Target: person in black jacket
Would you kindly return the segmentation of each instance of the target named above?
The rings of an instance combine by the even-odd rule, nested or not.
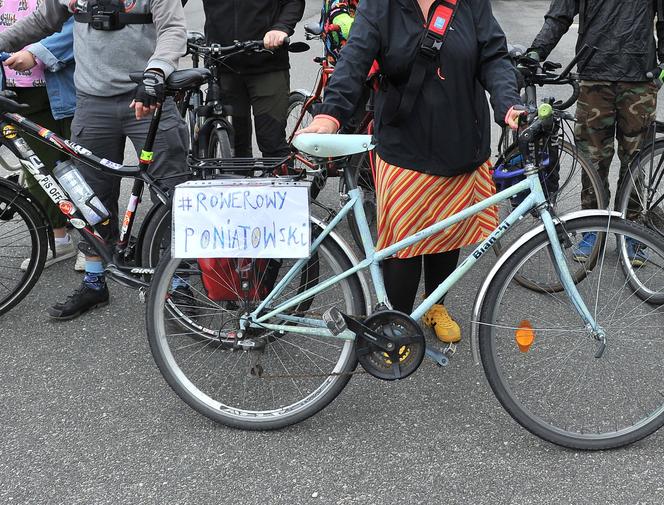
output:
[[[347,44],[343,49],[323,101],[312,124],[300,132],[333,133],[350,118],[362,91],[364,79],[375,58],[385,78],[375,100],[376,184],[378,211],[378,249],[382,249],[495,193],[490,171],[490,117],[484,91],[489,91],[496,121],[502,125],[504,119],[514,127],[519,112],[512,107],[520,103],[514,72],[509,60],[504,33],[493,16],[489,0],[459,0],[455,16],[449,25],[444,45],[426,59],[420,58],[420,48],[429,20],[436,26],[436,3],[432,0],[361,0]],[[383,263],[383,271],[388,297],[392,307],[406,313],[411,312],[424,264],[425,294],[429,294],[456,268],[460,247],[481,241],[498,225],[496,208],[490,208],[440,233],[405,249]],[[460,340],[460,328],[440,301],[424,316],[424,323],[433,327],[438,338],[446,343]],[[401,110],[400,105],[408,95],[410,75],[425,74],[409,110]]]
[[[248,55],[239,55],[229,59],[219,68],[223,74],[221,85],[223,92],[232,109],[235,137],[234,144],[236,157],[252,157],[252,145],[250,111],[253,110],[258,147],[265,158],[286,156],[289,152],[285,136],[286,120],[290,87],[288,51],[282,46],[285,38],[293,34],[295,26],[302,17],[305,4],[304,0],[202,0],[206,17],[205,32],[208,42],[230,45],[236,40],[263,40],[266,48],[274,53],[259,53]]]
[[[575,130],[577,146],[589,157],[599,172],[607,192],[610,166],[614,155],[614,143],[617,138],[620,164],[619,185],[621,184],[630,164],[655,116],[656,108],[657,86],[646,78],[647,72],[655,68],[658,60],[664,62],[664,19],[659,19],[657,25],[659,49],[656,45],[654,33],[658,0],[552,0],[543,28],[532,43],[530,54],[544,60],[570,27],[575,16],[579,14],[579,34],[577,42],[577,52],[585,45],[598,48],[591,60],[579,68],[581,83],[576,112],[577,125]],[[584,261],[591,252],[596,239],[596,234],[588,234],[574,253],[577,260]],[[582,192],[582,208],[596,208],[597,202],[588,180],[584,176]],[[633,265],[642,265],[646,258],[633,244],[628,244]],[[637,210],[631,207],[629,217],[634,217]]]

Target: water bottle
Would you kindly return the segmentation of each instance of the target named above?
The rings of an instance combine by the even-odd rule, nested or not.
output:
[[[53,171],[53,174],[65,190],[73,202],[91,225],[95,225],[102,221],[108,219],[109,215],[108,211],[84,179],[71,160],[57,164]]]

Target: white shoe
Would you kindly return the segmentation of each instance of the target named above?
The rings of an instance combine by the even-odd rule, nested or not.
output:
[[[86,258],[84,254],[80,251],[78,251],[78,253],[74,267],[74,270],[78,272],[84,272],[85,270],[85,266]]]
[[[44,268],[47,268],[58,262],[74,257],[77,253],[77,249],[73,241],[71,239],[68,243],[60,245],[56,243],[55,248],[55,255],[47,257]],[[30,262],[30,258],[26,258],[22,263],[20,267],[21,271],[27,271]]]

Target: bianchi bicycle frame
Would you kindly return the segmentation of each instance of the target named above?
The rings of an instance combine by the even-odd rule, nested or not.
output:
[[[379,303],[389,306],[383,278],[379,263],[403,249],[440,232],[459,222],[524,191],[528,191],[528,195],[499,225],[496,229],[461,262],[452,274],[431,293],[410,315],[413,319],[418,320],[449,291],[502,236],[521,218],[533,210],[539,214],[550,241],[556,271],[569,298],[588,329],[604,340],[604,332],[594,319],[577,289],[564,259],[564,255],[535,164],[528,164],[525,171],[526,178],[510,187],[466,209],[381,250],[375,249],[362,203],[361,190],[352,184],[352,177],[346,175],[349,184],[348,201],[313,241],[311,248],[311,255],[336,226],[352,209],[361,234],[365,258],[353,267],[314,286],[273,308],[269,307],[272,300],[279,296],[287,285],[301,270],[309,259],[299,259],[255,310],[240,322],[244,329],[251,327],[293,333],[349,340],[354,340],[355,334],[347,329],[336,335],[331,332],[323,320],[299,317],[284,312],[290,308],[326,289],[336,283],[365,269],[369,269]],[[442,352],[427,348],[427,355],[438,362],[441,358]],[[276,316],[287,324],[275,324],[267,322]]]

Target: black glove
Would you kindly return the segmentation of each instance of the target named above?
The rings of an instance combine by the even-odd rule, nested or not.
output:
[[[165,98],[165,78],[161,73],[153,70],[146,70],[143,75],[143,79],[142,83],[137,85],[134,100],[143,104],[143,106],[148,107],[162,103]]]

